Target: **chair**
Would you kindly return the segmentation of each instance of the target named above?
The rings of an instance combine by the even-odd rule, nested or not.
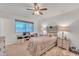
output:
[[[25,40],[24,41],[31,39],[30,38],[30,33],[29,32],[25,32],[23,33],[23,37]]]

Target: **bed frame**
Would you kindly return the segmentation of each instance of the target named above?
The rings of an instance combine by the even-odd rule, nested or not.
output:
[[[43,54],[47,51],[53,47],[56,46],[57,43],[57,41],[54,42],[42,50],[40,50],[39,46],[35,47],[35,49],[36,49],[35,51],[37,52],[33,52],[33,54],[32,54],[33,56],[39,56]],[[47,27],[47,33],[49,37],[51,33],[51,35],[56,36],[58,38],[57,36],[57,32],[58,32],[58,26],[52,26],[52,28],[49,27]],[[30,44],[32,44],[29,46],[30,48],[29,49],[31,49],[34,48],[34,47],[32,47],[33,44],[35,44],[31,41],[31,43]],[[39,49],[37,49],[38,47]],[[41,51],[39,52],[39,51]],[[31,46],[31,47],[30,46]],[[37,51],[36,50],[37,50]]]

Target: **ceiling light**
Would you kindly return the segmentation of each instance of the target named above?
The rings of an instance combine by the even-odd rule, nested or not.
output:
[[[36,15],[40,15],[39,11],[35,11],[34,14]]]

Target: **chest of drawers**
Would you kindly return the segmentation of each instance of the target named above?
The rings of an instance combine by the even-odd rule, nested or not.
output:
[[[62,39],[58,39],[57,44],[57,46],[64,49],[69,50],[70,42],[69,40]]]
[[[0,39],[0,56],[4,56],[5,54],[5,37],[1,36]]]

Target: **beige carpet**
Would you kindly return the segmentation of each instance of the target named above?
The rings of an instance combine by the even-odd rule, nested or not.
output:
[[[69,51],[62,49],[58,47],[55,47],[49,50],[44,54],[42,55],[45,56],[75,56],[77,55]]]
[[[7,46],[6,47],[6,55],[9,56],[29,56],[30,55],[28,49],[27,51],[27,47],[28,41],[24,42],[26,43],[20,43]]]
[[[19,43],[7,46],[6,47],[6,55],[9,56],[31,56],[27,48],[28,44],[28,41],[24,42],[26,43]],[[45,56],[74,56],[76,55],[66,50],[56,47],[55,47],[53,48],[52,48],[49,50],[44,54],[42,55]]]

